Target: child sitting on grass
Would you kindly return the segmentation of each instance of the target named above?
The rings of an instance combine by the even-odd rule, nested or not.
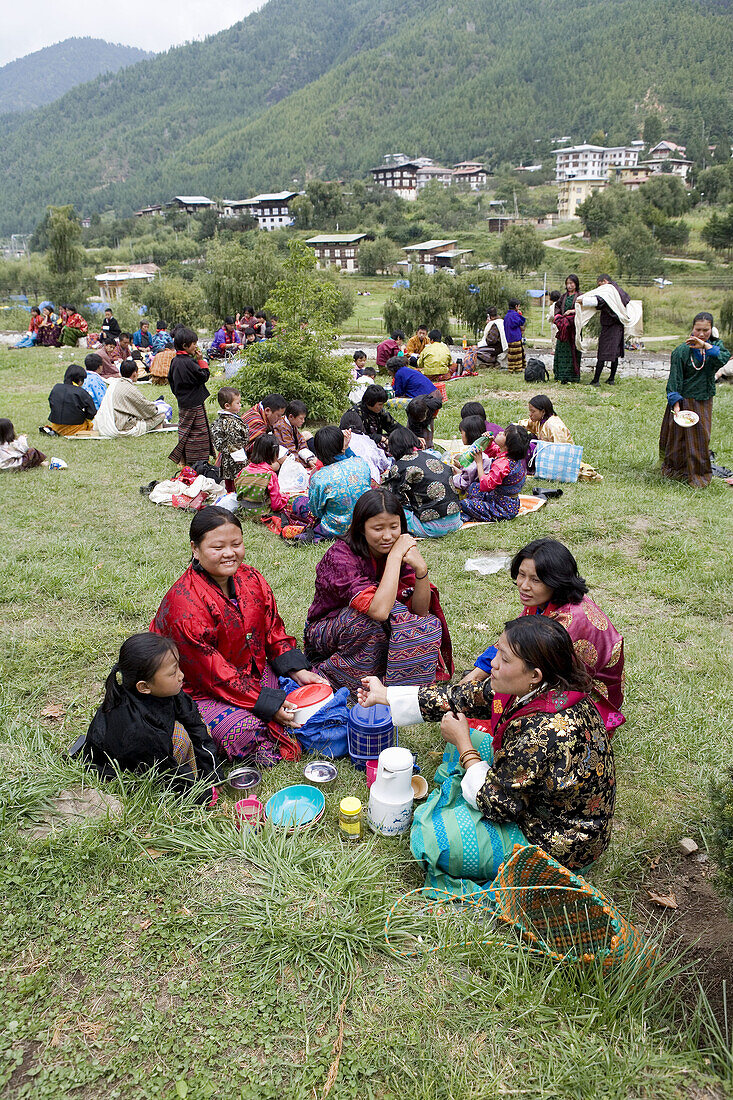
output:
[[[434,390],[433,393],[413,398],[406,407],[407,421],[407,428],[420,439],[420,446],[428,448],[432,446],[434,430],[434,418],[442,407],[442,398],[438,390]]]
[[[17,436],[12,422],[6,418],[0,418],[0,470],[21,470],[30,469],[43,464],[48,465],[47,457],[35,448],[30,447],[25,435]]]
[[[399,427],[389,435],[389,449],[394,461],[383,480],[383,485],[398,497],[404,509],[409,533],[418,537],[438,538],[461,529],[462,523],[458,495],[452,483],[450,469],[443,461],[434,454],[420,450],[420,439],[407,428]]]
[[[198,801],[210,801],[212,783],[220,783],[218,751],[201,717],[196,703],[182,690],[183,674],[180,669],[178,651],[172,640],[153,633],[139,633],[128,638],[121,647],[118,660],[107,678],[104,699],[89,727],[82,755],[107,780],[116,776],[115,765],[123,770],[139,771],[150,768],[158,772],[166,785],[178,793],[186,793],[197,785],[209,785],[199,794]]]
[[[290,454],[298,458],[301,464],[307,467],[312,467],[316,464],[317,460],[302,432],[308,413],[307,407],[303,401],[293,400],[286,405],[283,417],[275,424],[273,431],[279,443]]]
[[[367,387],[357,410],[361,419],[366,434],[371,437],[378,446],[386,450],[388,437],[391,432],[401,425],[384,409],[387,399],[387,393],[382,386],[374,384]]]
[[[357,352],[354,357],[355,363],[355,387],[350,391],[349,398],[353,405],[359,404],[367,387],[374,383],[376,379],[376,370],[370,366],[366,366],[366,354],[363,352]],[[362,357],[358,359],[357,356]]]
[[[529,443],[529,436],[526,428],[512,423],[507,426],[504,432],[499,433],[485,454],[480,451],[476,457],[478,479],[469,486],[466,497],[461,501],[461,513],[464,519],[487,522],[514,519],[519,512],[519,495],[526,479],[526,454]]]
[[[221,410],[211,426],[211,433],[218,455],[218,464],[228,492],[235,492],[234,480],[239,472],[246,466],[248,460],[236,460],[232,454],[246,448],[249,441],[249,429],[241,417],[241,398],[240,391],[233,387],[222,387],[218,392],[217,399]]]
[[[298,523],[306,526],[315,522],[309,511],[307,495],[301,494],[291,499],[282,492],[277,474],[283,460],[278,459],[279,442],[273,433],[265,433],[256,439],[250,452],[250,461],[235,478],[235,488],[238,495],[240,508],[248,511],[255,520],[272,514],[284,525]],[[275,528],[279,531],[280,525],[275,524]]]
[[[485,415],[473,414],[464,415],[459,425],[459,430],[464,447],[468,447],[486,433],[486,426]],[[454,461],[453,466],[454,471],[453,484],[458,491],[465,492],[472,483],[476,481],[479,476],[477,466],[475,461],[465,468]],[[468,405],[464,405],[462,412],[463,414]]]
[[[351,431],[349,447],[353,454],[364,459],[369,464],[372,481],[375,487],[379,485],[383,474],[391,466],[391,460],[365,432],[360,416],[356,410],[349,410],[341,417],[339,428],[344,432]]]

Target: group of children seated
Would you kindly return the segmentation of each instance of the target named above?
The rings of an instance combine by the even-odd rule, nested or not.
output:
[[[476,401],[463,406],[460,429],[463,445],[476,451],[468,460],[450,466],[440,452],[432,449],[434,418],[441,402],[429,402],[430,395],[414,398],[407,404],[407,426],[400,425],[386,409],[387,391],[375,382],[365,387],[358,402],[342,416],[338,426],[326,424],[311,438],[302,435],[308,409],[302,401],[287,401],[279,394],[269,394],[249,410],[242,412],[240,391],[229,385],[218,390],[220,412],[210,428],[220,472],[228,490],[238,493],[240,507],[266,520],[284,535],[305,543],[345,536],[356,501],[366,491],[381,484],[397,494],[404,508],[409,530],[414,536],[436,538],[457,531],[465,521],[490,522],[514,518],[519,512],[519,496],[526,477],[526,459],[530,438],[525,427],[511,423],[505,430],[487,423],[485,409]],[[279,474],[286,461],[301,467],[293,490],[283,492]]]

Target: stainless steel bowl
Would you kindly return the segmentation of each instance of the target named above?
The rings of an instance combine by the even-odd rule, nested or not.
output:
[[[339,771],[331,761],[319,760],[308,763],[304,768],[303,773],[306,780],[322,788],[330,787],[336,779]]]
[[[259,786],[262,779],[261,773],[255,767],[248,766],[234,768],[229,774],[227,778],[227,784],[231,792],[239,798],[245,795],[252,795]]]

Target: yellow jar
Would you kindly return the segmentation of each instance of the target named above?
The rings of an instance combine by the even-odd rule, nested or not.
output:
[[[342,838],[349,840],[358,840],[362,838],[362,805],[360,799],[349,796],[342,799],[339,806],[339,831]]]

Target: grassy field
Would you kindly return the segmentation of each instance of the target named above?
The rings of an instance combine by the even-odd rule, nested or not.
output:
[[[33,841],[24,833],[51,795],[96,780],[61,753],[87,727],[122,639],[148,625],[162,595],[188,562],[186,515],[150,504],[138,487],[170,473],[171,436],[99,442],[41,438],[36,430],[47,414],[47,392],[74,354],[33,350],[0,353],[0,413],[69,468],[2,475],[2,720],[0,724],[3,890],[0,990],[5,1007],[0,1039],[0,1091],[12,1099],[205,1097],[481,1100],[502,1096],[552,1100],[721,1099],[733,1084],[733,1053],[710,1035],[704,1003],[697,1004],[689,959],[655,965],[646,983],[632,974],[570,973],[481,942],[483,925],[464,917],[436,921],[414,908],[399,916],[397,934],[456,944],[418,960],[398,960],[384,951],[383,922],[394,900],[421,882],[406,843],[370,839],[350,850],[339,842],[334,816],[343,793],[366,794],[364,779],[344,761],[320,825],[299,837],[236,833],[228,800],[211,813],[177,801],[141,778],[110,787],[124,806],[121,818]],[[573,485],[533,517],[464,531],[424,549],[451,625],[458,668],[467,667],[520,607],[507,573],[483,578],[464,569],[465,560],[485,550],[514,551],[542,533],[559,537],[572,548],[595,598],[625,635],[628,682],[625,724],[615,736],[619,794],[612,846],[591,877],[626,910],[649,880],[650,868],[686,834],[705,844],[708,778],[732,759],[731,558],[733,490],[717,479],[706,492],[662,481],[656,467],[664,383],[626,380],[614,388],[544,386],[604,482]],[[271,582],[288,629],[300,634],[321,549],[294,550],[254,527],[246,529],[247,557]],[[523,413],[536,387],[494,372],[450,387],[439,434],[455,431],[462,402],[477,396],[500,423]],[[733,389],[726,387],[716,396],[712,437],[719,461],[733,466]],[[430,779],[442,750],[436,726],[401,731]],[[301,764],[275,768],[262,783],[265,795],[299,778]]]

